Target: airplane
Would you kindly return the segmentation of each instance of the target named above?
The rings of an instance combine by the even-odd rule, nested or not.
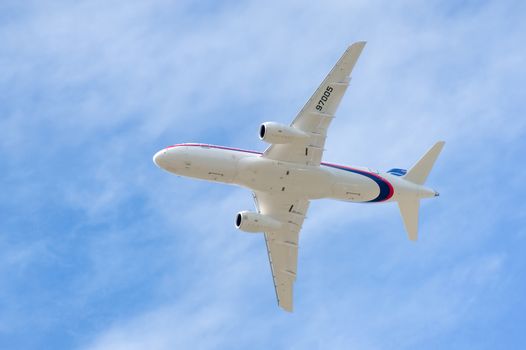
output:
[[[165,148],[154,154],[153,161],[158,167],[176,175],[235,185],[250,189],[253,194],[256,211],[241,211],[235,215],[235,227],[241,231],[264,234],[278,305],[286,311],[293,312],[293,285],[296,279],[299,235],[311,200],[326,198],[361,203],[397,202],[409,239],[415,241],[418,236],[418,219],[420,199],[435,197],[440,195],[434,190],[423,185],[445,143],[438,142],[409,170],[395,168],[385,172],[380,172],[363,167],[350,167],[321,161],[328,129],[349,83],[352,70],[365,45],[363,41],[350,45],[324,80],[289,126],[274,122],[264,122],[259,129],[259,138],[271,145],[263,152],[199,143],[180,143]]]

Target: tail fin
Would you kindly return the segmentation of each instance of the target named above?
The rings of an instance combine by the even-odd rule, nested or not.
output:
[[[411,198],[398,201],[398,204],[405,228],[407,232],[409,240],[416,241],[418,237],[418,228],[419,208],[420,200],[416,198]]]
[[[404,178],[416,184],[420,185],[424,184],[433,166],[445,143],[444,141],[439,141],[408,171]]]
[[[417,185],[423,185],[425,182],[433,166],[445,143],[444,141],[439,141],[410,169],[403,178]],[[417,197],[412,198],[401,198],[398,202],[400,211],[406,231],[410,240],[416,241],[418,237],[418,224],[420,199]]]

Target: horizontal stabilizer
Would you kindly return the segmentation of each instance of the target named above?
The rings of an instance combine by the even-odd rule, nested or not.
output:
[[[411,241],[416,241],[418,237],[418,228],[419,206],[419,199],[414,199],[409,199],[400,200],[398,203],[400,211],[408,237]]]
[[[424,184],[433,166],[445,143],[444,141],[439,141],[410,169],[403,178],[414,183],[420,185]]]

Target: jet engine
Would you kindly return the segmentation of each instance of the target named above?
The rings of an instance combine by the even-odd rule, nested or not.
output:
[[[274,219],[268,216],[253,212],[245,211],[240,211],[236,216],[235,222],[236,228],[246,232],[264,232],[276,230],[280,229],[284,225],[279,221]]]
[[[273,144],[284,144],[291,143],[297,140],[306,138],[309,136],[302,131],[290,126],[288,126],[274,122],[266,122],[260,125],[259,135],[260,139],[268,143]]]

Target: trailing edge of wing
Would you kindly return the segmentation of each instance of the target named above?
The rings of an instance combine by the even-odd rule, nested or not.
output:
[[[298,114],[292,123],[291,126],[309,135],[309,137],[289,144],[275,144],[268,147],[264,154],[265,157],[276,160],[302,164],[318,166],[320,164],[326,139],[327,132],[330,124],[345,93],[350,81],[350,75],[365,45],[365,41],[353,43],[344,53]]]
[[[309,201],[305,199],[297,198],[284,195],[277,195],[261,192],[254,192],[254,199],[256,207],[259,213],[269,216],[286,224],[284,228],[276,231],[265,232],[264,236],[277,300],[280,307],[287,311],[292,312],[293,308],[293,287],[297,272],[297,266],[299,234],[302,225],[309,205]]]

